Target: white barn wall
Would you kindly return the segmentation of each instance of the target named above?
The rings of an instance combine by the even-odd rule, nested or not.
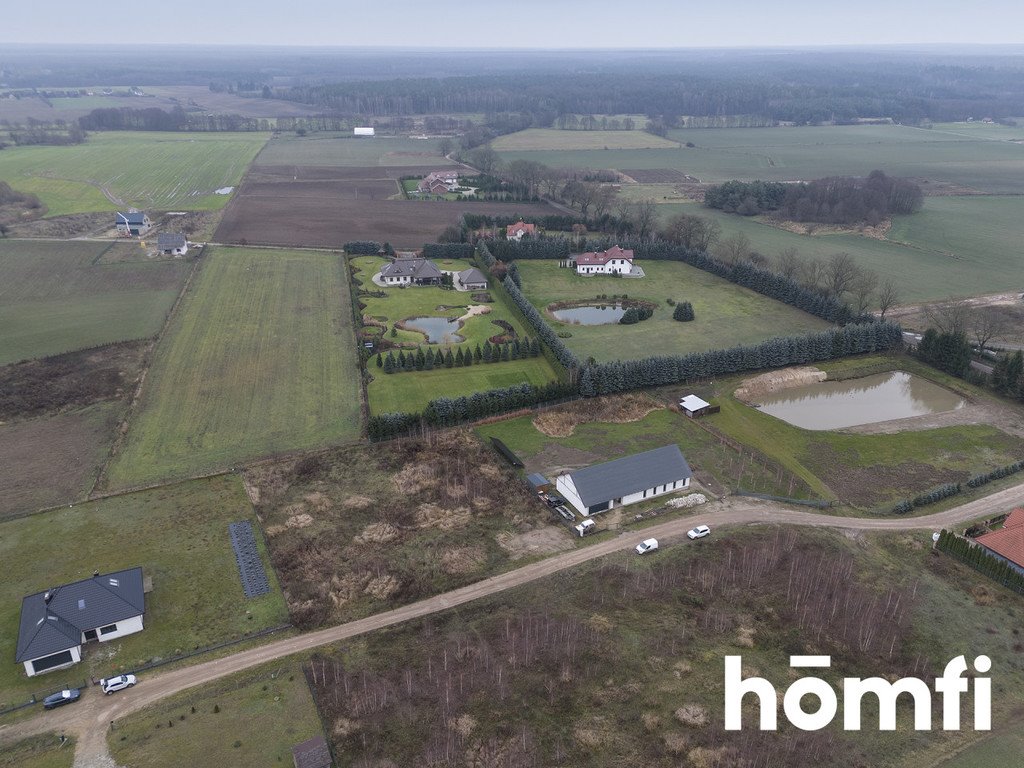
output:
[[[112,640],[143,630],[143,617],[140,615],[131,618],[116,622],[117,629],[115,632],[103,635],[99,635],[98,638],[101,642]]]

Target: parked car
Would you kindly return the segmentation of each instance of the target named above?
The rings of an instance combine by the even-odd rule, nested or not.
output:
[[[596,529],[596,524],[594,520],[590,519],[586,519],[574,527],[579,536],[582,537],[592,532]]]
[[[43,701],[44,708],[48,710],[71,703],[78,701],[80,697],[80,689],[66,689],[46,697]]]
[[[649,552],[656,551],[659,547],[658,541],[654,537],[649,539],[645,540],[636,546],[636,552],[641,555]]]
[[[110,694],[117,691],[134,686],[137,681],[135,675],[130,674],[126,674],[113,678],[101,679],[100,683],[102,689],[105,694]]]
[[[687,535],[689,539],[693,540],[705,537],[711,533],[710,528],[706,525],[700,525],[688,531]]]
[[[548,505],[554,508],[555,507],[561,506],[566,504],[566,500],[555,494],[545,494],[544,499]]]

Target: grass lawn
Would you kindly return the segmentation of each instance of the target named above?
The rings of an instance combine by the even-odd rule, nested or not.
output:
[[[382,136],[365,139],[355,139],[350,132],[341,134],[321,133],[302,137],[282,134],[273,138],[268,142],[255,161],[255,165],[285,165],[359,167],[382,166],[388,167],[423,166],[425,170],[430,166],[444,167],[454,165],[440,153],[440,139],[417,140],[404,137],[392,137]]]
[[[291,747],[322,733],[322,727],[308,686],[298,664],[280,663],[233,676],[179,694],[117,721],[115,730],[108,734],[109,749],[117,764],[139,768],[176,768],[187,765],[196,768],[222,768],[226,766],[271,766],[292,764]]]
[[[159,331],[191,265],[182,260],[104,264],[99,261],[111,244],[98,242],[0,241],[0,357],[0,364],[61,353],[118,341],[150,337]]]
[[[973,745],[968,747],[950,759],[937,763],[940,768],[1003,768],[1019,762],[1024,752],[1024,730],[1018,722],[1014,727],[983,738]]]
[[[104,190],[127,206],[160,210],[218,210],[226,204],[231,196],[214,194],[216,189],[238,185],[245,171],[267,139],[267,135],[258,133],[167,133],[130,131],[93,133],[82,145],[10,147],[0,155],[0,174],[15,190],[37,194],[48,208],[48,216],[111,210],[121,207],[106,196]]]
[[[864,434],[800,429],[735,400],[731,395],[742,379],[732,378],[715,383],[715,402],[721,405],[721,413],[706,417],[707,422],[737,441],[753,447],[774,459],[805,481],[821,495],[877,512],[888,512],[895,501],[914,495],[941,483],[963,481],[968,477],[1019,460],[1024,454],[1024,441],[992,426],[981,424],[954,426],[889,434]],[[910,369],[920,375],[923,371],[896,358],[866,358],[865,363],[887,361],[889,370]]]
[[[170,657],[287,621],[284,601],[258,535],[272,589],[268,595],[245,600],[227,528],[229,522],[247,519],[258,525],[239,477],[222,476],[96,501],[0,523],[0,558],[8,575],[0,585],[0,655],[8,661],[0,666],[0,704],[21,700],[31,693],[88,677],[100,677],[132,669],[155,658]],[[59,584],[89,577],[94,568],[106,572],[140,565],[153,582],[153,591],[147,595],[143,632],[86,648],[84,663],[46,676],[26,678],[22,665],[14,663],[22,597]]]
[[[371,413],[414,411],[422,409],[431,399],[441,396],[457,397],[465,394],[522,383],[544,384],[557,378],[549,362],[542,356],[512,361],[477,365],[467,368],[438,369],[427,371],[386,374],[371,361],[369,370],[374,379],[368,384],[368,396]],[[387,297],[360,296],[359,301],[366,305],[362,313],[387,323],[390,329],[396,322],[415,317],[431,316],[455,318],[465,315],[467,306],[476,305],[470,292],[453,291],[437,287],[379,288],[370,279],[386,261],[377,256],[354,257],[349,261],[357,271],[354,276],[362,282],[361,290],[385,290]],[[504,330],[493,322],[501,319],[512,324],[520,338],[534,335],[531,328],[522,323],[500,292],[489,290],[493,303],[485,304],[492,312],[467,318],[459,332],[466,341],[450,345],[433,345],[435,349],[473,350]],[[424,334],[399,328],[393,337],[387,332],[385,340],[426,347]],[[435,262],[444,271],[461,271],[470,266],[469,262],[449,259]]]
[[[75,741],[69,737],[62,746],[57,732],[53,732],[26,739],[7,746],[0,753],[0,768],[71,768],[74,761]]]
[[[619,150],[670,149],[678,148],[679,143],[641,131],[600,131],[573,131],[539,128],[531,128],[521,131],[501,136],[494,140],[491,145],[496,150],[500,152],[531,151]]]
[[[813,316],[734,284],[704,271],[679,262],[646,261],[638,262],[647,275],[642,279],[628,279],[600,276],[579,276],[572,270],[559,268],[556,262],[524,260],[519,263],[524,293],[542,313],[550,303],[561,300],[593,298],[601,294],[627,293],[630,298],[649,300],[657,304],[654,316],[647,321],[627,326],[615,323],[589,326],[561,323],[547,312],[547,320],[556,331],[568,331],[573,335],[565,342],[582,360],[592,356],[599,361],[640,358],[656,353],[678,354],[759,342],[771,337],[805,333],[826,328],[828,324]],[[673,308],[666,303],[667,298],[693,303],[696,320],[684,323],[672,320]]]
[[[284,450],[318,446],[358,438],[360,431],[360,403],[347,283],[339,256],[268,249],[218,248],[209,255],[156,353],[139,408],[132,422],[123,451],[110,466],[109,483],[116,487],[193,473]]]

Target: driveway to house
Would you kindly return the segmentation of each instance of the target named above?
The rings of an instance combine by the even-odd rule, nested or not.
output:
[[[81,703],[6,725],[0,722],[0,744],[49,731],[72,734],[78,739],[74,768],[111,768],[116,765],[109,755],[106,740],[111,722],[171,695],[221,677],[285,657],[420,618],[509,590],[598,558],[631,550],[640,540],[652,537],[686,546],[685,533],[696,524],[708,523],[717,531],[721,526],[786,524],[863,531],[932,531],[1001,512],[1019,504],[1024,496],[1024,483],[930,516],[897,518],[871,518],[841,517],[793,509],[770,502],[734,497],[703,506],[694,514],[619,535],[612,538],[512,570],[453,591],[355,621],[269,643],[222,658],[141,677],[136,687],[104,698],[97,689],[88,690]]]

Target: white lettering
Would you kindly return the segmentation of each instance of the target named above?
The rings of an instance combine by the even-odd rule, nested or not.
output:
[[[742,679],[742,656],[725,656],[725,730],[730,731],[742,730],[742,699],[748,692],[757,695],[760,708],[760,730],[777,730],[777,700],[775,688],[768,680],[758,677]]]

